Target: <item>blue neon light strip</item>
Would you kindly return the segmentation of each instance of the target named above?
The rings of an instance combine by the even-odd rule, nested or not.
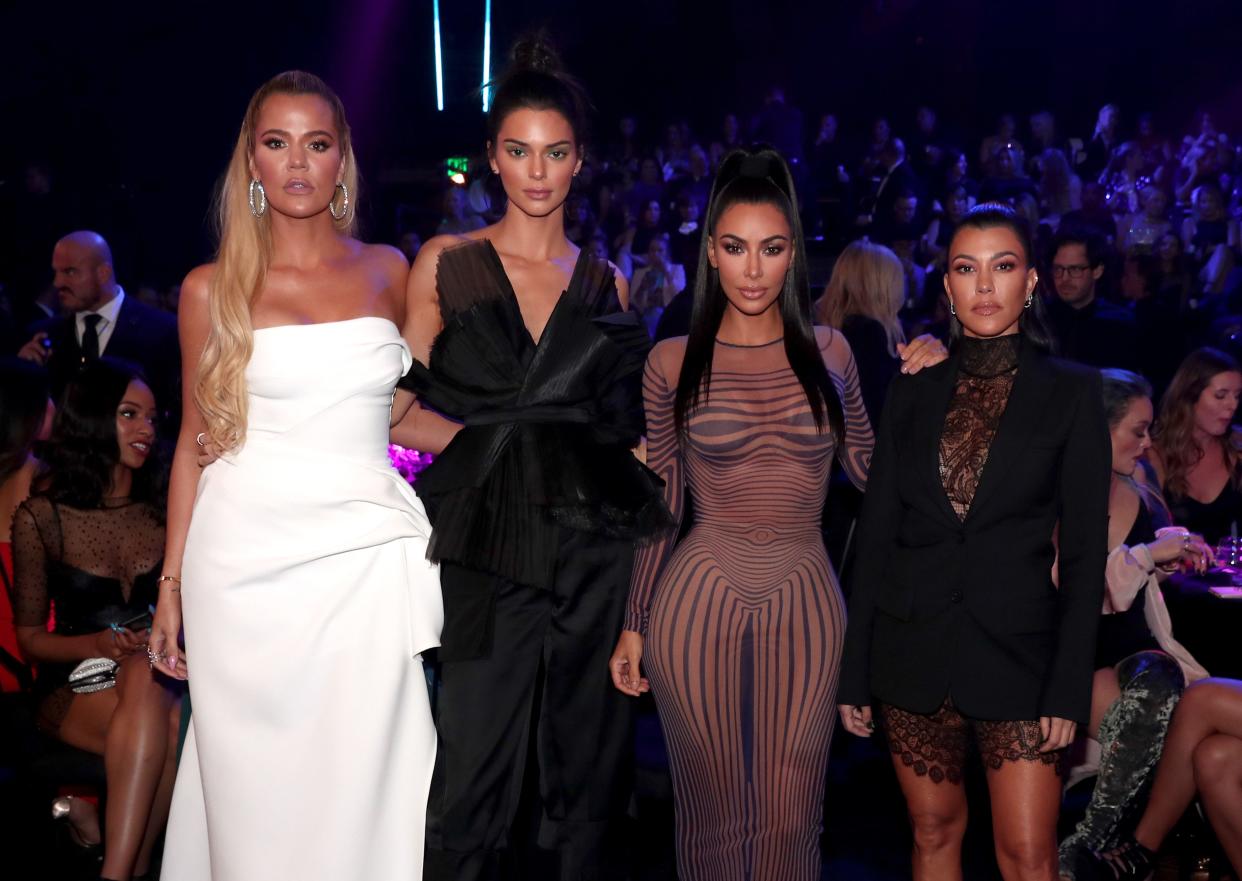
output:
[[[444,111],[443,69],[440,24],[439,0],[433,0],[434,40],[435,67],[436,77],[437,111]]]
[[[482,80],[483,84],[482,93],[482,109],[484,113],[488,112],[490,103],[490,89],[488,85],[490,78],[491,26],[491,0],[485,0],[485,17],[484,24]]]

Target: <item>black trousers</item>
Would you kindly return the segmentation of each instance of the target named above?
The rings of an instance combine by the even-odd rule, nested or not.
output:
[[[559,852],[562,881],[584,881],[598,877],[602,844],[610,823],[625,812],[632,775],[631,702],[611,685],[607,664],[621,628],[633,557],[633,544],[564,528],[552,590],[514,584],[495,576],[446,562],[440,570],[448,620],[452,620],[454,595],[477,598],[485,590],[494,590],[494,616],[489,651],[479,659],[442,661],[436,712],[439,746],[428,811],[427,852],[424,877],[430,881],[478,881],[501,878],[499,852],[509,845],[522,794],[532,735],[541,815],[538,819],[538,846]],[[451,631],[446,634],[444,649],[452,659]]]

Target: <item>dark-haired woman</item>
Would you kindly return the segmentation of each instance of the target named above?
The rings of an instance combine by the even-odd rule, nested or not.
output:
[[[0,360],[0,583],[3,587],[0,597],[0,692],[12,692],[29,686],[29,676],[18,645],[11,604],[13,567],[11,537],[13,520],[18,507],[30,494],[42,467],[34,452],[35,441],[48,439],[54,408],[49,397],[50,387],[46,371],[28,361],[14,357]]]
[[[961,878],[960,847],[968,816],[961,776],[969,739],[975,739],[987,768],[998,862],[1005,881],[1053,881],[1057,871],[1056,822],[1060,800],[1059,756],[1089,716],[1095,635],[1103,594],[1110,453],[1098,373],[1050,359],[1045,352],[1028,230],[1011,208],[985,203],[966,213],[950,241],[945,287],[959,337],[949,361],[914,377],[895,380],[886,399],[863,511],[839,698],[845,728],[866,737],[873,731],[871,703],[876,701],[914,830],[913,868],[916,881]],[[1059,547],[1059,590],[1051,581]]]
[[[434,527],[429,555],[440,563],[445,606],[437,716],[440,742],[429,810],[426,878],[453,879],[497,878],[500,848],[519,845],[524,823],[515,822],[524,791],[536,794],[538,843],[559,853],[561,878],[596,877],[608,823],[625,812],[631,737],[626,700],[607,685],[607,655],[621,623],[635,540],[667,522],[658,483],[631,453],[643,430],[639,377],[649,342],[637,315],[626,311],[627,287],[612,265],[567,241],[563,209],[586,147],[586,98],[543,41],[519,43],[511,67],[494,86],[487,154],[509,200],[500,222],[463,237],[436,237],[423,246],[409,277],[409,296],[420,338],[412,346],[417,363],[408,378],[422,403],[457,421],[417,408],[393,434],[400,443],[439,454],[418,481]]]
[[[1142,805],[1139,799],[1160,756],[1170,718],[1187,684],[1209,675],[1174,638],[1158,581],[1183,564],[1202,571],[1213,559],[1201,539],[1176,526],[1156,527],[1169,518],[1159,491],[1145,483],[1139,463],[1151,443],[1150,430],[1153,420],[1150,384],[1143,377],[1122,369],[1102,370],[1103,400],[1112,449],[1109,507],[1109,552],[1106,565],[1106,594],[1098,626],[1088,734],[1099,746],[1098,773],[1085,816],[1059,846],[1061,879],[1091,878],[1091,854],[1117,845],[1122,822]]]
[[[38,664],[39,725],[68,744],[103,756],[108,787],[102,877],[121,880],[148,873],[153,846],[166,821],[174,778],[179,712],[178,690],[152,670],[147,655],[148,630],[164,543],[161,469],[153,449],[158,412],[153,394],[134,369],[106,358],[85,367],[67,387],[48,448],[48,487],[19,507],[14,523],[14,608],[19,642],[26,658]],[[67,676],[81,661],[103,657],[117,662],[114,686],[87,693],[74,693]],[[98,828],[75,827],[82,842],[98,841]],[[53,604],[55,611],[55,630],[47,630]],[[79,819],[71,802],[69,821]]]
[[[723,161],[710,200],[689,335],[660,342],[648,360],[644,377],[649,465],[665,480],[665,498],[679,520],[688,482],[696,511],[695,525],[675,549],[676,529],[638,550],[625,626],[611,660],[612,680],[620,692],[635,697],[652,686],[669,749],[676,804],[678,871],[682,879],[817,879],[822,869],[819,850],[825,771],[834,717],[836,675],[845,620],[843,602],[818,529],[832,460],[838,457],[856,486],[865,486],[873,440],[850,347],[839,330],[812,327],[805,253],[790,170],[778,153],[735,151]]]
[[[1242,518],[1242,445],[1233,424],[1242,394],[1242,366],[1231,356],[1216,349],[1202,348],[1191,352],[1180,365],[1163,397],[1152,450],[1149,454],[1176,522],[1215,545],[1224,537],[1237,534]]]

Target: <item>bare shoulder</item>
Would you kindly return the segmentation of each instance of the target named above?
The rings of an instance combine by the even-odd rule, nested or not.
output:
[[[369,265],[373,264],[392,276],[400,275],[403,279],[409,268],[409,264],[404,254],[396,247],[384,244],[362,244],[361,256]]]
[[[429,279],[434,283],[436,270],[442,253],[455,247],[478,240],[477,236],[469,235],[442,234],[432,237],[423,244],[416,257],[411,270],[411,281],[416,275],[423,279]]]
[[[183,314],[190,312],[206,315],[208,309],[210,284],[214,276],[216,264],[208,263],[197,266],[188,273],[183,280],[180,289],[178,313]]]

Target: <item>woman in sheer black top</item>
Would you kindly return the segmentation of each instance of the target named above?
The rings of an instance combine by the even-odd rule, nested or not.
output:
[[[37,664],[38,723],[65,743],[104,756],[107,786],[103,878],[119,879],[148,873],[153,846],[166,823],[173,782],[180,706],[177,687],[154,673],[147,660],[149,611],[157,596],[157,578],[165,544],[159,466],[153,454],[158,409],[150,389],[134,370],[119,362],[104,359],[84,367],[66,389],[49,444],[49,487],[19,507],[14,522],[14,612],[19,642],[26,658]],[[115,686],[90,693],[74,693],[66,681],[71,670],[84,659],[109,658],[117,663]],[[70,808],[70,819],[83,842],[99,839],[96,826],[78,804]]]

